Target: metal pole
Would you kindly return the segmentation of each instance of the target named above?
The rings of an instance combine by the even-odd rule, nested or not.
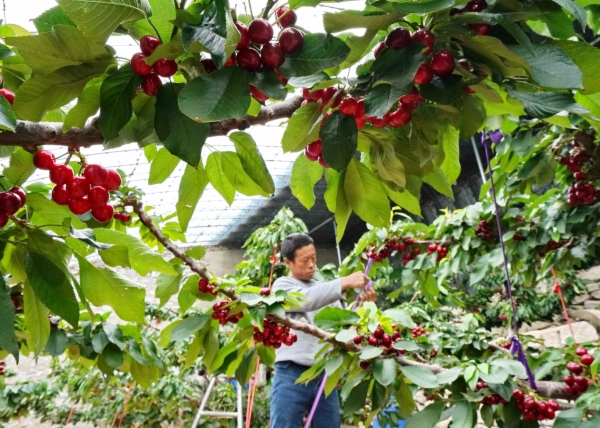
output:
[[[312,234],[312,233],[320,228],[326,224],[335,219],[332,217],[324,221],[308,232],[308,234]]]
[[[203,398],[197,414],[192,424],[192,428],[197,428],[201,418],[202,413],[206,405],[211,391],[215,383],[217,377],[213,377],[210,382]]]
[[[336,244],[337,253],[338,257],[338,263],[339,261],[338,267],[341,266],[342,262],[339,244],[338,242],[337,231],[337,225],[334,219],[333,223],[334,233]]]
[[[243,428],[243,418],[242,411],[243,413],[242,396],[242,387],[240,382],[236,380],[237,388],[237,405],[238,409],[237,420],[238,421],[237,426],[239,428]]]
[[[486,181],[485,171],[478,151],[476,142],[475,141],[475,137],[471,137],[471,141],[476,159],[480,173],[482,179],[482,183],[485,183]]]

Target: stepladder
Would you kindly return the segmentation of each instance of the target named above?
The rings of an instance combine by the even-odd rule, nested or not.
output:
[[[202,400],[197,413],[191,426],[191,428],[196,428],[200,426],[200,423],[203,418],[224,419],[222,418],[233,419],[237,419],[237,428],[244,428],[242,397],[242,387],[238,381],[234,380],[236,387],[236,395],[237,407],[235,412],[229,412],[210,410],[205,410],[210,395],[217,381],[227,381],[226,376],[214,376],[210,381]]]

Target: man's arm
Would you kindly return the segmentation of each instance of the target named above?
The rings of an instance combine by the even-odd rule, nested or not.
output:
[[[298,292],[305,295],[308,301],[303,303],[301,307],[297,308],[293,307],[287,310],[290,312],[309,312],[321,309],[341,299],[343,291],[349,288],[364,288],[369,280],[363,273],[358,272],[346,277],[329,282],[321,283],[311,287],[302,287],[298,285],[295,280],[288,277],[282,277],[276,280],[273,286],[273,291],[279,290],[283,290],[287,292]]]

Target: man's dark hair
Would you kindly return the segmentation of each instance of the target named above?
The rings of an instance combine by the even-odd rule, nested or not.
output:
[[[281,247],[281,254],[283,258],[286,258],[291,261],[295,260],[296,251],[301,248],[306,247],[304,246],[314,245],[314,241],[309,235],[302,233],[294,233],[287,236],[284,240]]]

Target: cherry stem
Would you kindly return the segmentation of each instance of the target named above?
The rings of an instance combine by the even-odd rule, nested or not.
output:
[[[249,0],[248,2],[248,6],[250,11],[250,15],[252,19],[253,20],[254,20],[254,16],[251,4],[251,1]]]
[[[65,165],[68,165],[73,155],[72,153],[69,153],[67,158],[65,162]]]

